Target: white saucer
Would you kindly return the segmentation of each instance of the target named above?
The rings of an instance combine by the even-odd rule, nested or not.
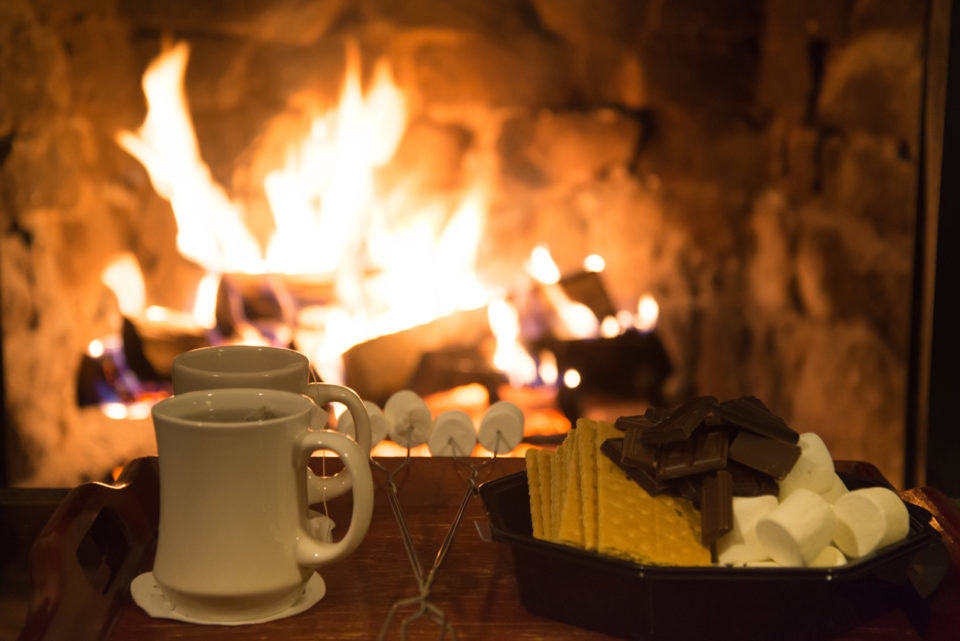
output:
[[[151,572],[145,572],[132,581],[130,588],[134,600],[150,617],[172,619],[195,624],[232,626],[262,623],[289,617],[305,611],[321,600],[325,594],[326,588],[325,583],[320,574],[315,572],[307,582],[301,595],[292,605],[274,614],[259,618],[239,621],[225,621],[211,620],[187,616],[173,608]]]

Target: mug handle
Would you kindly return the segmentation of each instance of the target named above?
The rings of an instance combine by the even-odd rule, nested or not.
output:
[[[339,385],[324,383],[310,383],[306,393],[319,407],[331,402],[339,402],[345,405],[353,418],[357,442],[368,459],[371,449],[371,434],[369,418],[362,400],[353,390]],[[318,476],[308,469],[308,503],[314,504],[340,496],[351,489],[351,476],[346,468],[330,477]]]
[[[313,537],[306,527],[305,517],[301,521],[297,537],[296,555],[298,563],[303,567],[316,568],[347,556],[361,543],[369,527],[373,509],[373,482],[369,464],[369,457],[353,439],[346,435],[330,430],[323,430],[314,432],[306,432],[297,438],[297,461],[301,469],[307,467],[311,453],[320,449],[330,449],[338,454],[352,480],[353,504],[349,528],[342,538],[335,542],[326,542]]]

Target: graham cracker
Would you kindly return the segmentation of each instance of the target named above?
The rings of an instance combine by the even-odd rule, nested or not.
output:
[[[553,520],[552,515],[552,461],[555,456],[554,452],[543,450],[536,450],[541,453],[538,455],[539,489],[543,527],[543,539],[550,540]]]
[[[583,532],[583,548],[590,550],[596,550],[598,546],[597,533],[597,456],[602,455],[599,451],[599,445],[597,441],[597,426],[595,422],[580,418],[577,422],[577,430],[579,434],[577,441],[579,456],[579,475],[581,498],[581,505]]]
[[[565,439],[560,452],[560,457],[562,469],[562,490],[560,516],[555,541],[579,547],[584,547],[584,532],[580,475],[580,451],[578,445],[580,438],[580,430],[572,430]]]
[[[532,534],[535,538],[544,539],[544,522],[541,495],[540,480],[541,450],[530,449],[525,452],[525,460],[532,528]]]
[[[608,458],[598,451],[597,460],[597,478],[598,552],[642,563],[662,565],[711,565],[709,549],[700,543],[699,515],[688,500],[667,495],[651,496]],[[609,423],[597,422],[597,447],[606,439],[619,437],[622,433]]]
[[[550,463],[550,503],[551,525],[548,536],[548,540],[552,541],[556,541],[559,527],[563,496],[563,479],[561,454],[560,447],[549,459]]]

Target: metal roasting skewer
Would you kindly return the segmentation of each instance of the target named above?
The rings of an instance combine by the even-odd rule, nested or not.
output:
[[[418,594],[396,601],[391,607],[378,636],[378,641],[386,641],[393,620],[400,609],[411,606],[418,606],[416,611],[401,621],[401,639],[406,641],[408,626],[418,618],[427,617],[439,626],[438,641],[443,641],[448,633],[453,641],[458,639],[454,625],[448,619],[445,612],[430,600],[431,588],[455,538],[470,500],[477,491],[477,479],[482,468],[494,462],[503,439],[502,433],[498,431],[492,457],[477,465],[466,462],[458,456],[453,456],[453,462],[468,470],[467,487],[454,517],[438,550],[429,573],[425,576],[410,535],[408,525],[401,505],[395,476],[410,464],[411,458],[408,445],[406,459],[392,470],[371,458],[371,465],[387,474],[386,485],[387,497],[400,530],[403,542],[418,588]],[[452,452],[458,451],[451,437],[450,442]]]

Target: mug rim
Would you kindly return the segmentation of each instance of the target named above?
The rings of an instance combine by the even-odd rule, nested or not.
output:
[[[219,378],[258,376],[264,378],[286,374],[294,374],[306,366],[309,370],[309,359],[299,351],[283,347],[255,345],[225,345],[200,347],[178,354],[173,361],[174,368],[197,375]],[[209,358],[207,354],[224,353],[257,353],[270,354],[290,360],[266,368],[260,367],[246,371],[239,371],[231,369],[215,369],[208,367],[204,367],[202,359]]]
[[[307,395],[289,391],[266,388],[237,387],[239,388],[217,388],[191,391],[173,395],[159,401],[151,409],[151,415],[154,420],[160,419],[170,424],[198,428],[261,428],[285,422],[292,418],[299,417],[315,409],[316,405]],[[280,405],[279,415],[253,420],[221,420],[213,421],[197,418],[197,414],[209,408],[211,400],[216,403],[218,398],[222,402],[228,402],[223,399],[237,399],[248,401],[247,405],[231,405],[230,409],[255,411],[260,406],[269,405],[272,409]],[[263,400],[259,403],[253,401],[254,396]]]

